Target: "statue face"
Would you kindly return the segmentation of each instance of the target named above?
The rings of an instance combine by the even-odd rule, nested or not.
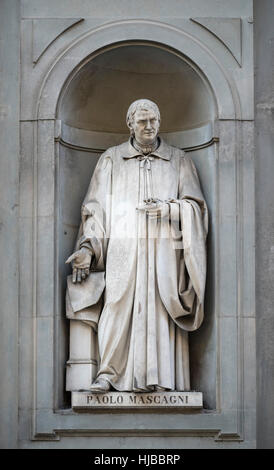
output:
[[[132,126],[137,142],[143,145],[148,145],[152,144],[155,140],[157,136],[159,129],[159,121],[156,114],[152,109],[148,110],[137,109],[133,119]]]

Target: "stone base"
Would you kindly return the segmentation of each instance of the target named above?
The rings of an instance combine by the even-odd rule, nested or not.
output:
[[[118,409],[124,408],[145,409],[157,408],[198,409],[203,407],[203,394],[200,392],[158,392],[144,393],[122,392],[108,392],[103,394],[87,392],[72,392],[71,396],[72,402],[72,408],[76,410],[113,408]]]
[[[67,361],[66,374],[66,391],[72,391],[76,389],[84,389],[82,390],[88,389],[90,385],[95,379],[97,371],[97,363],[93,360],[79,361],[81,360]]]

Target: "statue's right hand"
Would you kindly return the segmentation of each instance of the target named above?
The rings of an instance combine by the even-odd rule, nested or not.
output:
[[[72,281],[73,283],[80,282],[85,279],[89,274],[90,270],[90,266],[93,254],[90,250],[84,247],[82,247],[82,248],[71,255],[66,261],[67,264],[71,262],[73,267]]]

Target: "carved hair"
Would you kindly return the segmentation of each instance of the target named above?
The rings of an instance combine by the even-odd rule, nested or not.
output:
[[[131,134],[133,134],[132,124],[136,111],[141,109],[146,111],[150,109],[154,111],[160,123],[160,112],[158,107],[157,104],[152,101],[148,99],[140,99],[135,101],[129,106],[129,107],[126,118],[126,122],[128,127],[129,127]]]

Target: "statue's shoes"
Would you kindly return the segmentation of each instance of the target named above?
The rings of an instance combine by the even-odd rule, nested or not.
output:
[[[103,379],[97,379],[90,387],[90,391],[98,393],[104,393],[110,390],[111,388],[111,386],[109,382]]]

